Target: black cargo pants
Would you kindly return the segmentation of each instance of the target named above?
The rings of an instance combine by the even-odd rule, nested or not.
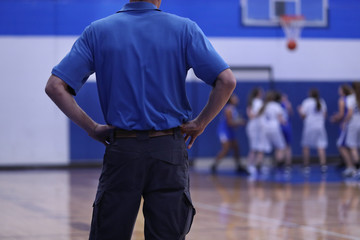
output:
[[[103,167],[94,204],[90,235],[89,240],[130,240],[142,197],[144,198],[143,211],[145,222],[145,227],[144,231],[146,240],[183,240],[190,229],[195,211],[191,201],[189,189],[188,161],[186,148],[183,137],[178,128],[173,135],[150,138],[147,132],[139,132],[136,138],[124,138],[112,139],[106,149],[103,162]]]

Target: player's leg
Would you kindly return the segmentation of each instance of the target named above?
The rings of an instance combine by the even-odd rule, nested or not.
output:
[[[303,151],[302,149],[303,157],[304,171],[308,171],[309,170],[310,156],[310,148],[307,146],[303,146]]]
[[[216,173],[217,169],[217,168],[219,164],[222,160],[228,153],[231,147],[231,141],[228,141],[227,139],[222,141],[221,143],[222,147],[220,151],[217,155],[215,159],[213,164],[211,165],[211,169],[212,173]]]
[[[318,151],[318,155],[321,166],[321,170],[322,172],[326,172],[327,171],[326,160],[326,152],[324,148],[318,148],[317,151]]]

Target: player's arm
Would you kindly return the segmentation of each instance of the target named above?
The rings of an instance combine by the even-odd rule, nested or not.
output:
[[[101,125],[97,123],[84,112],[76,102],[74,98],[70,93],[68,85],[61,79],[55,75],[51,75],[46,85],[45,90],[47,94],[63,113],[76,124],[82,128],[94,139],[106,144],[106,140],[112,128],[111,126]]]
[[[299,106],[298,107],[298,112],[301,118],[303,119],[307,116],[306,115],[305,113],[302,105],[301,105]]]
[[[344,116],[345,112],[345,102],[341,97],[338,101],[338,112],[333,115],[330,120],[332,121],[330,122],[337,122],[341,120]]]
[[[190,138],[190,141],[188,145],[189,150],[191,148],[196,138],[203,132],[206,127],[215,117],[219,113],[226,103],[234,90],[236,85],[236,80],[231,70],[230,69],[226,69],[218,75],[215,85],[210,94],[207,103],[199,115],[193,120],[182,125],[181,128],[182,131],[185,135],[185,141]]]

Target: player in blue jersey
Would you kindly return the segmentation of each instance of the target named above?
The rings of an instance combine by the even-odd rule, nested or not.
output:
[[[58,65],[54,67],[46,86],[46,93],[69,118],[86,131],[88,135],[106,145],[102,170],[94,203],[90,235],[90,240],[118,239],[130,240],[142,197],[144,199],[143,210],[145,221],[145,240],[183,240],[190,229],[195,211],[191,200],[190,193],[187,152],[185,143],[189,139],[188,148],[192,146],[195,140],[226,104],[236,85],[236,80],[229,67],[216,51],[196,23],[186,18],[163,12],[159,8],[162,0],[131,0],[119,12],[94,22],[88,26],[74,44],[71,50]],[[72,95],[76,95],[89,77],[95,71],[101,108],[106,124],[98,124],[80,108]],[[186,74],[191,67],[197,76],[212,87],[207,103],[199,115],[193,118],[191,107],[186,96]]]
[[[292,146],[291,148],[292,140],[292,129],[291,120],[290,118],[293,113],[293,110],[291,102],[289,100],[287,95],[279,92],[278,91],[276,99],[280,104],[283,109],[283,121],[281,125],[281,129],[283,134],[286,145],[284,152],[284,158],[286,166],[285,169],[288,174],[291,171],[292,155]]]
[[[240,159],[240,155],[238,143],[235,132],[236,128],[240,126],[245,124],[244,118],[241,118],[236,108],[239,101],[237,96],[234,93],[229,99],[223,110],[218,127],[218,134],[222,147],[222,148],[215,158],[215,162],[212,164],[211,169],[212,173],[216,173],[218,165],[224,157],[228,154],[230,150],[233,150],[234,158],[236,166],[236,170],[239,172],[245,172],[246,170],[241,166]]]

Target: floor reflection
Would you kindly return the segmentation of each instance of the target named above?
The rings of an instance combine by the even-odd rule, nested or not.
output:
[[[360,239],[360,185],[356,183],[349,183],[330,181],[325,178],[318,181],[308,181],[282,182],[270,180],[266,181],[248,181],[246,177],[240,177],[234,174],[220,174],[216,176],[203,172],[191,171],[191,184],[192,198],[197,211],[192,229],[187,239],[194,240],[239,240],[253,239],[276,240],[290,239],[325,240]],[[0,239],[18,240],[22,239],[33,240],[73,240],[88,239],[92,210],[92,206],[101,169],[70,170],[4,171],[0,172],[0,209],[2,216],[0,227]],[[132,240],[144,240],[142,231],[144,222],[140,213],[136,224]]]

